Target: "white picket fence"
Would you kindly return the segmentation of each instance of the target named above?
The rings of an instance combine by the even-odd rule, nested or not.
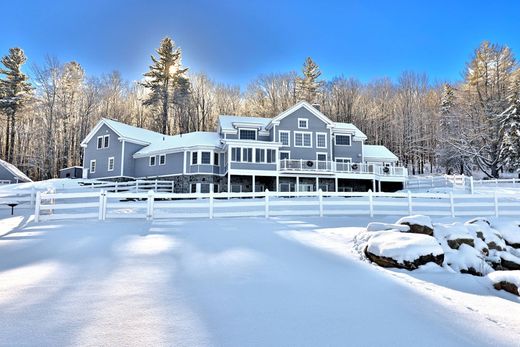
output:
[[[35,205],[37,190],[34,188],[30,189],[22,189],[14,191],[9,190],[9,191],[0,191],[0,206],[5,207],[11,208],[11,205],[13,205],[17,208],[30,208],[32,209]]]
[[[83,187],[87,187],[93,189],[102,189],[113,192],[146,192],[150,190],[157,192],[165,192],[174,193],[174,181],[156,180],[140,180],[120,182],[110,181],[102,181],[94,180],[92,181],[82,181]]]
[[[468,176],[462,175],[443,175],[441,176],[409,176],[407,180],[405,185],[407,190],[415,190],[433,188],[441,188],[445,187],[452,188],[456,188],[464,190],[468,192],[473,192],[473,186],[472,184],[473,178]]]
[[[110,192],[104,190],[99,192],[65,193],[37,193],[35,208],[35,221],[58,219],[80,219],[95,218],[102,220],[117,218],[167,219],[186,218],[251,217],[265,217],[295,215],[299,216],[350,215],[394,215],[425,214],[435,216],[520,216],[520,199],[510,195],[488,194],[470,195],[466,194],[412,193],[334,192],[277,192],[186,194],[158,193],[151,191],[144,193]]]

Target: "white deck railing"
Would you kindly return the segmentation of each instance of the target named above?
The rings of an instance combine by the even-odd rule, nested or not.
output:
[[[102,220],[114,218],[126,218],[157,219],[237,217],[265,217],[294,215],[298,216],[353,215],[389,215],[393,216],[417,214],[424,214],[434,216],[520,216],[520,197],[510,195],[488,194],[474,194],[404,193],[340,192],[285,192],[233,193],[185,194],[157,193],[150,191],[146,193],[119,193],[103,191],[99,192],[69,193],[37,193],[35,208],[35,221],[58,219],[81,219],[92,218]]]
[[[343,163],[331,161],[305,160],[303,159],[284,159],[280,161],[280,171],[291,171],[314,172],[329,172],[363,174],[374,174],[382,176],[407,176],[407,169],[403,167],[387,166],[373,164],[359,163]]]

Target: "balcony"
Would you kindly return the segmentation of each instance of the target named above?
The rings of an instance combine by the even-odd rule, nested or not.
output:
[[[301,159],[297,160],[293,159],[284,159],[280,161],[280,166],[279,171],[286,172],[301,172],[324,173],[341,173],[364,174],[373,174],[381,176],[407,176],[407,169],[403,167],[386,166],[380,165],[361,163],[338,163],[330,161],[305,160]]]

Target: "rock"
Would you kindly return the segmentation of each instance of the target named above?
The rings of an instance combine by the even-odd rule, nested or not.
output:
[[[503,251],[504,250],[503,248],[493,241],[487,243],[488,248],[491,249],[499,251]]]
[[[467,269],[461,269],[460,272],[466,274],[470,274],[474,276],[482,276],[484,275],[480,272],[476,270],[472,267],[468,267]]]
[[[421,215],[416,215],[414,216],[410,216],[404,217],[397,221],[396,224],[406,225],[410,228],[409,232],[411,233],[422,234],[426,235],[433,236],[433,231],[434,231],[432,223],[430,217]]]
[[[485,241],[483,232],[481,231],[477,231],[476,233],[477,237],[483,241]]]
[[[470,246],[470,247],[474,247],[474,240],[469,235],[466,237],[462,235],[460,235],[455,238],[451,239],[448,239],[447,242],[450,248],[455,249],[459,249],[459,248],[462,244],[466,244]]]
[[[510,270],[520,270],[520,258],[517,257],[506,252],[501,252],[503,253],[500,253],[501,262],[501,266],[505,269]]]
[[[491,226],[491,223],[485,218],[479,217],[481,218],[475,218],[468,221],[467,223],[472,224],[477,224],[482,222],[488,224],[486,225]]]
[[[505,281],[501,281],[499,282],[493,284],[493,285],[495,289],[499,290],[503,290],[508,292],[517,296],[520,296],[519,290],[518,286],[512,283]]]
[[[412,270],[416,269],[420,266],[432,262],[442,266],[444,259],[444,254],[441,247],[433,237],[425,235],[409,233],[401,233],[393,231],[383,231],[375,233],[369,240],[364,252],[368,259],[380,266],[385,267],[390,267],[403,268],[408,270]]]

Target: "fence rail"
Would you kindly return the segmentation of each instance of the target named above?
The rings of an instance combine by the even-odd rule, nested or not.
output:
[[[132,218],[153,219],[243,217],[266,217],[288,215],[314,216],[335,215],[366,215],[370,216],[381,215],[397,215],[424,214],[439,216],[520,216],[520,198],[509,195],[489,194],[470,195],[466,194],[413,193],[333,192],[274,192],[240,193],[176,194],[150,191],[146,193],[136,192],[112,192],[104,191],[77,193],[36,193],[35,220],[70,219],[96,218],[100,220],[116,218]]]

